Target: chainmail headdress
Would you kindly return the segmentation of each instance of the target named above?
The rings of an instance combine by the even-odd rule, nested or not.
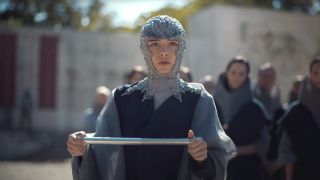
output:
[[[186,40],[185,42],[186,35],[185,31],[183,27],[179,21],[174,18],[170,17],[166,15],[161,15],[153,17],[147,21],[141,30],[140,37],[140,48],[144,57],[148,70],[148,75],[145,79],[134,86],[130,89],[124,94],[129,94],[135,90],[141,90],[145,92],[144,99],[150,99],[154,97],[158,83],[160,78],[166,77],[172,94],[181,101],[181,93],[184,92],[184,88],[187,84],[180,80],[179,75],[179,71],[181,64],[184,52],[186,48]],[[172,68],[170,72],[166,74],[161,74],[157,71],[152,62],[151,58],[152,54],[148,47],[148,42],[147,44],[149,38],[161,38],[173,40],[178,40],[178,48],[176,54],[176,61]]]

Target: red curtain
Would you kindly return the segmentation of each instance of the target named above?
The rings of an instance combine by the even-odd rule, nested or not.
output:
[[[39,108],[55,108],[56,104],[56,85],[57,67],[58,45],[58,37],[52,36],[42,36],[40,39],[39,70],[38,81],[39,79],[38,86],[39,95],[38,100],[38,104]]]
[[[16,35],[14,34],[0,34],[0,107],[7,107],[11,108],[15,105],[16,83]]]

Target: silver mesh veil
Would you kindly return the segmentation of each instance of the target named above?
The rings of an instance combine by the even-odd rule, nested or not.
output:
[[[156,16],[148,20],[142,28],[140,35],[140,47],[146,63],[148,70],[148,75],[146,79],[145,79],[129,90],[130,91],[137,89],[143,90],[145,92],[144,99],[148,99],[153,98],[156,91],[156,88],[160,77],[163,76],[167,77],[171,92],[175,97],[181,100],[181,94],[183,86],[179,77],[179,71],[181,64],[184,52],[186,48],[186,40],[185,42],[186,35],[185,31],[183,27],[179,21],[174,18],[170,17],[166,15],[159,15],[161,16]],[[176,62],[168,74],[160,74],[156,69],[152,63],[151,58],[152,55],[148,47],[147,40],[150,38],[161,38],[178,40],[179,43],[178,48],[176,55]],[[129,91],[125,94],[130,93]]]

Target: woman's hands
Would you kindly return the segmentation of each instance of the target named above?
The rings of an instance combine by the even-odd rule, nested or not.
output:
[[[86,137],[86,133],[84,131],[80,131],[80,132],[73,133],[69,135],[67,143],[67,149],[69,153],[73,156],[83,156],[86,150],[86,144],[83,140],[84,137]],[[198,138],[188,145],[188,151],[190,155],[194,160],[198,162],[202,162],[207,159],[207,152],[208,152],[207,148],[207,144],[202,138]],[[188,133],[188,138],[192,140],[195,136],[192,130],[191,129]]]
[[[207,144],[202,138],[198,138],[193,141],[193,142],[188,145],[188,151],[190,155],[193,159],[199,163],[200,163],[204,162],[207,158],[208,149],[207,148]],[[192,130],[189,130],[188,134],[188,138],[190,139],[194,139],[195,136]]]
[[[81,132],[76,132],[68,136],[67,147],[68,152],[73,156],[83,156],[86,150],[86,144],[83,139],[85,136],[86,138],[86,133],[83,131],[79,131]]]

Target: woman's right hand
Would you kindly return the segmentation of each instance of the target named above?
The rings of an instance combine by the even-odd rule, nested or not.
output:
[[[73,156],[83,156],[86,150],[86,144],[83,139],[85,136],[86,138],[86,133],[83,131],[79,131],[81,132],[76,132],[71,134],[68,136],[67,147],[68,152]]]

